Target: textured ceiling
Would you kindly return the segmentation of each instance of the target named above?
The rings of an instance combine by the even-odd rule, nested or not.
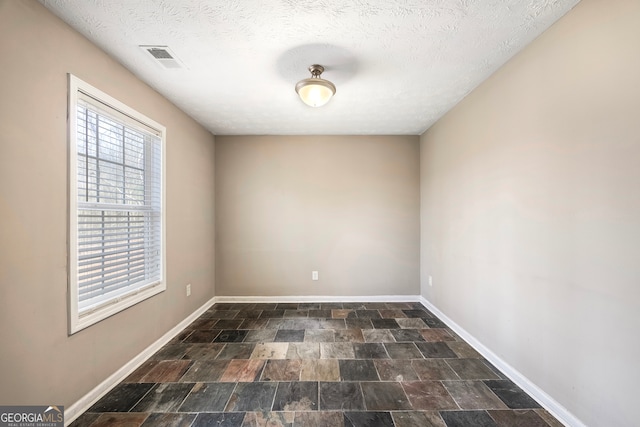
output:
[[[474,88],[575,5],[579,0],[189,0],[40,0],[45,6],[215,134],[421,134]],[[326,67],[323,77],[337,85],[337,94],[326,106],[315,109],[302,104],[293,88],[297,81],[310,76],[306,68],[315,62]],[[181,69],[165,69],[138,45],[167,45],[186,67]]]

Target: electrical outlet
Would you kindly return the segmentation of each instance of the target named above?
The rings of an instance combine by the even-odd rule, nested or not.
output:
[[[191,294],[191,284],[187,284],[186,287],[186,296],[190,296]]]
[[[317,271],[312,271],[312,280],[316,281],[319,280],[319,272]]]
[[[428,278],[429,284],[429,286],[433,286],[433,283],[432,276],[429,276]]]

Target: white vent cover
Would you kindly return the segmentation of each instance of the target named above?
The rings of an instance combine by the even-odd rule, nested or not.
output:
[[[155,45],[140,45],[139,47],[147,52],[155,59],[157,63],[161,64],[164,68],[173,69],[186,68],[184,65],[171,50],[167,46]]]

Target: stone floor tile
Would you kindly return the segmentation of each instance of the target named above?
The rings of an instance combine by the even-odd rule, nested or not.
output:
[[[318,322],[318,327],[321,329],[333,329],[335,330],[346,329],[346,320],[351,320],[349,319],[319,319]]]
[[[274,342],[272,343],[260,343],[256,344],[254,349],[250,357],[252,359],[285,359],[288,351],[289,342]]]
[[[362,329],[339,329],[334,331],[334,338],[335,342],[361,343],[365,341],[363,336]]]
[[[68,427],[88,427],[92,424],[100,417],[101,413],[93,413],[85,412],[73,421]]]
[[[408,410],[412,408],[400,382],[390,382],[361,382],[361,386],[363,393],[366,409],[370,411],[397,410]]]
[[[248,382],[257,381],[261,374],[265,363],[264,360],[256,359],[251,359],[247,360],[231,360],[227,368],[219,380],[225,382]]]
[[[210,343],[214,341],[222,331],[217,329],[213,329],[211,330],[194,330],[190,335],[183,339],[183,343]]]
[[[330,329],[306,329],[305,331],[304,342],[334,342],[335,340],[334,334],[334,330]]]
[[[414,381],[402,383],[403,388],[414,410],[441,410],[458,409],[458,406],[441,382],[435,381]]]
[[[451,368],[444,359],[422,359],[420,360],[413,360],[411,361],[413,369],[414,369],[422,381],[435,380],[456,380],[460,379],[456,373]]]
[[[161,362],[158,360],[148,360],[141,365],[132,373],[124,379],[123,383],[131,383],[140,382],[145,375],[149,373],[149,371]]]
[[[320,309],[321,304],[319,303],[299,303],[298,305],[298,309],[307,310],[316,310]]]
[[[308,317],[308,310],[298,310],[286,309],[284,313],[284,318],[304,318]]]
[[[178,427],[228,426],[239,427],[312,427],[431,427],[460,426],[561,427],[560,423],[419,302],[327,302],[323,303],[220,303],[215,305],[171,339],[167,344],[70,425],[75,427],[160,425]]]
[[[237,319],[220,319],[217,321],[212,329],[226,330],[237,329],[238,329],[243,322],[243,319],[239,319],[235,318]]]
[[[308,317],[311,318],[331,318],[332,316],[331,310],[329,309],[321,310],[323,309],[310,309],[308,313]]]
[[[277,331],[274,342],[301,342],[304,340],[305,330],[303,329],[281,329]]]
[[[152,356],[149,360],[178,360],[183,358],[187,352],[191,344],[185,343],[178,343],[174,344],[170,344],[166,345]]]
[[[208,311],[202,315],[203,318],[224,319],[233,319],[239,312],[239,310],[211,310],[213,311]]]
[[[193,363],[189,369],[180,379],[181,382],[214,382],[219,380],[225,371],[231,360],[198,360]]]
[[[449,365],[457,374],[462,379],[497,379],[499,378],[494,371],[487,366],[482,359],[450,359],[446,361]]]
[[[286,357],[288,359],[320,359],[320,347],[319,343],[307,342],[299,343],[291,342],[289,344],[288,351]]]
[[[249,330],[243,342],[246,343],[260,343],[273,342],[275,338],[277,331],[276,329],[256,329],[254,330]]]
[[[415,344],[421,352],[425,358],[457,358],[457,355],[448,347],[446,343],[441,342],[431,343],[424,342],[420,342]]]
[[[423,355],[417,348],[414,343],[385,343],[384,346],[389,356],[393,359],[423,359]]]
[[[378,310],[382,318],[389,318],[393,319],[406,318],[406,316],[402,311],[401,309],[381,309],[379,310]]]
[[[314,411],[312,412],[296,412],[293,427],[344,427],[343,413],[335,411]]]
[[[371,319],[372,324],[375,329],[396,329],[400,327],[398,323],[397,323],[395,319],[379,318],[373,318],[375,319]]]
[[[448,427],[498,427],[494,421],[486,411],[442,411],[440,414]]]
[[[214,329],[214,325],[221,319],[202,318],[199,318],[190,324],[186,329],[197,330],[201,330]]]
[[[153,413],[149,415],[141,427],[152,427],[156,426],[169,427],[190,427],[195,419],[197,414],[160,413]]]
[[[388,307],[386,302],[366,302],[364,303],[365,309],[372,310],[387,309]]]
[[[345,308],[343,306],[343,303],[337,302],[327,302],[325,303],[321,303],[321,309],[326,310],[341,309]],[[329,317],[331,316],[326,316]]]
[[[438,319],[434,317],[428,318],[422,317],[423,322],[425,322],[429,328],[446,328],[447,326],[445,323]]]
[[[305,359],[302,362],[300,378],[301,381],[340,381],[340,372],[338,360],[332,359],[313,360]]]
[[[223,411],[237,383],[213,382],[201,382],[194,385],[189,394],[179,408],[178,412],[212,412]]]
[[[490,410],[487,411],[499,427],[550,427],[534,410]]]
[[[277,303],[255,303],[253,309],[258,310],[275,310],[277,306]]]
[[[393,421],[390,412],[376,412],[365,411],[361,412],[344,412],[344,427],[394,427]]]
[[[405,411],[401,412],[391,412],[394,421],[395,427],[447,427],[441,417],[438,411]]]
[[[263,310],[260,316],[260,318],[283,318],[284,316],[284,309],[276,309],[274,310]]]
[[[174,382],[179,380],[190,367],[193,361],[189,360],[169,360],[167,361],[161,361],[150,369],[148,373],[141,378],[139,382],[147,383],[170,382]]]
[[[270,319],[263,319],[265,318],[255,319],[251,318],[249,319],[245,319],[241,325],[239,329],[248,330],[255,330],[266,329]],[[276,327],[271,329],[277,329]]]
[[[379,380],[378,373],[372,360],[339,360],[340,378],[344,381],[375,381]]]
[[[383,329],[363,329],[362,332],[365,342],[389,343],[396,342],[395,338],[389,330]],[[377,319],[380,320],[385,320],[383,319]]]
[[[193,383],[158,383],[135,405],[130,412],[175,412],[192,389],[194,385]]]
[[[554,417],[549,412],[544,409],[536,409],[535,412],[551,427],[565,427],[564,424],[563,424]]]
[[[374,363],[381,381],[413,381],[420,379],[412,367],[410,360],[396,359],[375,359]]]
[[[542,407],[519,387],[510,380],[491,380],[483,382],[511,409],[537,409]]]
[[[235,318],[238,319],[257,319],[261,316],[262,310],[258,310],[252,309],[250,310],[242,310],[237,314]]]
[[[455,353],[458,358],[463,358],[467,359],[474,358],[482,358],[482,355],[465,342],[459,341],[450,341],[445,344]]]
[[[383,344],[381,343],[357,343],[353,344],[355,353],[355,357],[359,359],[370,359],[389,358],[389,357]]]
[[[147,413],[103,413],[98,418],[90,427],[137,427],[142,425],[149,416]]]
[[[321,343],[320,346],[322,359],[355,359],[355,354],[353,344],[349,343]]]
[[[425,340],[420,333],[420,331],[416,329],[392,329],[390,331],[397,342],[420,342]]]
[[[292,427],[294,422],[295,414],[294,412],[247,412],[242,423],[241,427]]]
[[[247,330],[222,330],[218,336],[213,340],[214,342],[235,343],[242,342],[244,338],[248,332]]]
[[[347,302],[343,303],[343,309],[358,310],[365,310],[366,308],[365,303],[363,302]]]
[[[219,354],[216,359],[249,359],[254,351],[256,344],[252,343],[228,343]]]
[[[464,380],[466,381],[443,381],[444,386],[461,409],[507,409],[507,406],[481,381]]]
[[[230,412],[245,411],[270,411],[273,401],[277,386],[277,383],[267,382],[249,382],[247,383],[238,383],[235,389],[232,393],[224,410]]]
[[[363,410],[365,409],[361,386],[359,382],[351,382],[344,381],[340,382],[319,382],[319,410]]]
[[[359,318],[349,318],[345,319],[346,329],[373,329],[373,326],[370,320],[371,319]]]
[[[288,320],[292,321],[294,319],[273,318],[269,318],[267,319],[257,319],[260,320],[266,320],[267,322],[265,328],[268,329],[274,329],[278,330],[280,329],[284,329],[282,326],[284,322]]]
[[[302,361],[298,359],[292,360],[286,359],[288,360],[268,360],[261,375],[261,381],[299,381],[302,364]]]
[[[400,328],[407,329],[414,329],[421,330],[425,328],[426,328],[426,324],[419,318],[401,318],[396,320]]]
[[[218,413],[199,413],[193,423],[191,427],[208,427],[212,426],[221,427],[237,427],[241,425],[245,416],[245,412],[232,412],[230,413],[220,412]]]
[[[437,328],[433,328],[429,329],[424,329],[420,330],[420,333],[426,342],[438,342],[451,341],[455,341],[455,337],[451,335],[447,329]]]
[[[286,318],[284,319],[277,319],[279,324],[278,329],[283,330],[296,330],[315,329],[319,329],[319,323],[320,319],[298,318]],[[269,321],[275,321],[276,319],[272,319]]]
[[[380,313],[376,310],[355,310],[357,318],[367,318],[365,319],[381,318],[381,317]]]
[[[331,317],[334,318],[344,318],[342,319],[349,318],[355,318],[356,314],[354,310],[346,309],[333,309],[335,310],[331,310]]]
[[[318,409],[318,382],[293,381],[295,382],[279,382],[273,403],[272,411],[310,411]]]
[[[93,406],[89,408],[88,412],[129,412],[156,384],[148,383],[125,383],[118,385],[97,402]]]
[[[181,359],[202,360],[212,360],[218,357],[219,353],[223,350],[226,345],[225,343],[198,343],[194,344],[190,344],[189,347],[184,355]]]
[[[429,313],[422,309],[404,309],[406,310],[402,310],[408,319],[409,318],[423,318],[430,317]]]

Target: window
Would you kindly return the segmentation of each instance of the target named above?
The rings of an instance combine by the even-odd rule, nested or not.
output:
[[[74,76],[69,75],[69,293],[69,333],[74,333],[160,292],[165,289],[164,210],[164,152],[165,128]]]

